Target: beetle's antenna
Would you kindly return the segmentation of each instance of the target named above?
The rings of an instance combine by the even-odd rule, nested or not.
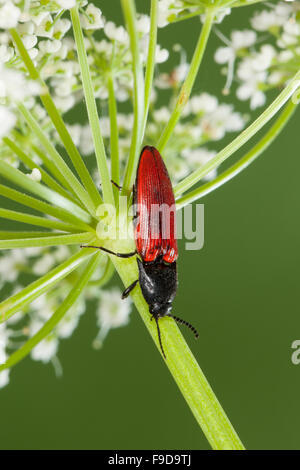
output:
[[[162,343],[160,330],[158,321],[158,317],[154,316],[156,322],[158,334],[158,340],[159,338],[160,347],[164,358],[166,361],[166,356],[164,351]]]
[[[171,314],[166,315],[174,319],[177,323],[182,324],[188,327],[194,334],[196,339],[200,336],[199,335],[195,327],[194,327],[188,322],[178,317]]]

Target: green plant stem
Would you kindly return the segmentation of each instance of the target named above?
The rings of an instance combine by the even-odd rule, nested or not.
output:
[[[37,226],[42,227],[55,229],[59,231],[73,232],[77,232],[78,228],[74,225],[64,223],[56,220],[46,219],[46,218],[11,210],[5,209],[0,208],[0,218],[3,218],[11,220],[18,221],[23,223]]]
[[[91,216],[85,211],[68,199],[67,199],[38,182],[31,180],[28,176],[16,169],[11,166],[5,162],[0,160],[0,172],[1,176],[26,190],[51,203],[66,210],[71,213],[76,214],[76,217],[81,219],[83,221],[89,223],[92,221]]]
[[[145,131],[148,115],[150,103],[152,88],[155,67],[155,63],[157,40],[157,33],[158,11],[158,0],[151,0],[150,23],[149,43],[147,59],[145,78],[145,88],[144,111],[143,125],[142,138],[143,138]]]
[[[255,4],[264,2],[266,0],[245,0],[241,2],[236,2],[231,5],[233,8],[237,7],[241,7],[253,5]]]
[[[219,403],[199,366],[174,321],[169,318],[160,318],[160,325],[161,333],[167,359],[165,362],[185,399],[211,445],[215,449],[243,449],[243,445],[235,432],[224,411]],[[132,297],[137,308],[160,353],[161,353],[158,341],[155,322],[150,320],[149,308],[143,297],[140,288],[136,287],[132,293]],[[111,258],[126,288],[138,277],[136,258],[124,260],[112,256]]]
[[[79,17],[78,8],[75,7],[71,9],[71,20],[72,18],[74,36],[77,48],[78,58],[81,71],[82,81],[88,115],[93,137],[95,152],[98,168],[100,174],[104,200],[107,203],[113,204],[114,202],[113,192],[109,174],[104,144],[101,132],[98,113],[88,61]]]
[[[207,9],[206,18],[201,30],[199,38],[192,60],[189,71],[180,91],[175,107],[167,124],[158,142],[157,147],[161,153],[163,151],[175,127],[189,98],[203,58],[212,26],[215,14],[215,11]]]
[[[62,195],[64,197],[73,201],[74,203],[74,198],[47,173],[43,168],[34,162],[32,158],[25,154],[21,148],[14,142],[10,139],[5,136],[2,140],[18,157],[26,166],[32,170],[36,168],[41,172],[42,180],[48,187]]]
[[[67,129],[65,124],[52,99],[46,84],[41,78],[38,71],[34,65],[16,29],[11,29],[10,32],[19,52],[31,79],[36,80],[40,83],[42,89],[40,97],[43,104],[60,138],[85,188],[89,193],[92,200],[95,201],[96,208],[102,201],[99,193],[92,178],[89,173]]]
[[[297,105],[290,101],[275,123],[262,139],[247,153],[233,165],[225,171],[219,175],[213,180],[188,193],[180,198],[176,202],[176,206],[178,210],[187,205],[205,196],[221,186],[236,176],[249,166],[253,162],[270,146],[286,125],[296,109]]]
[[[40,278],[30,284],[19,292],[6,299],[6,300],[0,303],[0,323],[2,323],[9,319],[12,315],[20,311],[34,300],[49,290],[76,269],[88,257],[95,253],[95,250],[86,249],[78,252]]]
[[[50,334],[77,300],[81,294],[95,270],[98,263],[98,254],[95,254],[89,262],[87,266],[74,287],[71,290],[60,306],[52,316],[38,332],[28,340],[25,344],[9,357],[5,364],[0,366],[0,372],[15,365],[28,355],[35,346]]]
[[[300,81],[300,71],[298,71],[285,88],[264,112],[245,130],[206,164],[201,167],[192,173],[177,185],[174,190],[175,196],[178,196],[185,192],[189,189],[211,171],[216,168],[247,142],[249,140],[266,124],[271,120],[274,116],[285,104],[291,97],[299,87]]]
[[[136,169],[138,161],[139,153],[142,141],[144,110],[144,82],[143,69],[140,60],[140,56],[138,36],[136,24],[136,12],[134,0],[121,0],[122,7],[130,40],[130,46],[132,57],[132,62],[134,82],[134,123],[133,127],[131,145],[124,178],[123,185],[122,194],[125,195],[131,190],[133,183]]]
[[[111,164],[111,177],[114,182],[118,184],[120,183],[120,173],[119,150],[119,135],[118,130],[117,109],[117,105],[115,95],[113,74],[109,74],[108,77],[107,82],[109,98],[109,107],[110,129],[110,142]],[[113,190],[114,194],[115,202],[117,204],[119,198],[119,194],[118,189],[114,186]]]
[[[18,239],[0,240],[0,250],[12,249],[16,248],[27,247],[46,247],[66,245],[78,245],[82,243],[86,243],[90,241],[95,238],[95,234],[88,233],[84,233],[68,234],[61,234],[63,233],[56,234],[54,233],[48,236],[28,238],[22,239]]]
[[[54,146],[49,140],[47,136],[43,131],[39,124],[36,120],[23,104],[19,104],[19,109],[31,129],[36,135],[43,146],[51,157],[54,163],[57,167],[61,174],[64,175],[64,179],[66,182],[68,189],[80,199],[87,209],[92,215],[95,215],[96,209],[93,202],[90,197],[88,193],[81,184],[60,155]]]
[[[107,257],[107,263],[104,271],[102,275],[99,279],[90,281],[89,284],[89,286],[100,287],[102,287],[107,284],[112,277],[115,272],[115,270],[114,266],[109,257]]]
[[[22,231],[24,232],[18,231],[0,231],[0,239],[3,240],[21,239],[30,238],[41,237],[45,237],[49,236],[49,232],[43,231],[45,232],[33,231]]]
[[[58,208],[32,197],[3,185],[0,185],[0,195],[7,198],[38,211],[56,218],[64,222],[68,222],[79,230],[89,231],[94,230],[87,224],[86,224],[69,212],[64,209]]]

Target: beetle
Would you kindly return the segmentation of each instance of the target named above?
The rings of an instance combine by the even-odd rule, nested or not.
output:
[[[166,359],[162,343],[158,319],[167,316],[172,318],[177,322],[185,325],[193,331],[197,339],[199,335],[196,330],[191,324],[180,318],[171,314],[172,304],[176,295],[178,282],[177,277],[177,266],[178,250],[176,236],[176,219],[175,200],[171,182],[167,169],[159,152],[155,147],[145,146],[140,155],[135,183],[133,189],[133,204],[135,208],[134,223],[134,235],[136,247],[136,251],[128,253],[116,253],[104,247],[83,246],[87,248],[97,248],[121,258],[127,258],[138,255],[137,260],[139,275],[138,279],[125,289],[122,298],[126,298],[139,282],[144,297],[149,306],[149,312],[156,322],[159,342],[163,356]]]

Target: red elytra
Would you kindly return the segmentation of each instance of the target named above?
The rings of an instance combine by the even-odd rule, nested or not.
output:
[[[166,167],[158,150],[153,147],[147,146],[142,150],[138,166],[134,191],[134,203],[137,208],[137,212],[136,216],[138,220],[135,225],[135,240],[137,251],[141,257],[145,262],[152,262],[161,257],[167,263],[172,263],[176,261],[178,256],[178,252],[176,236],[176,213],[175,200],[171,182]]]

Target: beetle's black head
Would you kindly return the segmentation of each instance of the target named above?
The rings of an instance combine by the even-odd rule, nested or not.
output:
[[[177,322],[185,325],[192,330],[197,338],[198,334],[194,327],[191,324],[180,318],[171,314],[172,307],[172,303],[175,297],[177,288],[177,277],[176,262],[169,264],[164,263],[161,258],[152,263],[146,263],[137,258],[139,273],[139,279],[140,285],[143,295],[149,306],[149,312],[155,320],[157,325],[158,337],[162,353],[165,359],[166,359],[162,343],[158,319],[161,317],[168,316],[172,318]]]
[[[173,303],[169,302],[165,304],[155,303],[149,306],[149,311],[153,316],[162,317],[167,315],[171,312],[172,308],[172,304]]]
[[[140,285],[143,295],[149,306],[149,312],[155,317],[159,318],[168,315],[172,308],[172,303],[175,297],[177,288],[177,277],[176,262],[170,264],[166,264],[160,259],[152,263],[144,263],[139,259],[137,258],[139,270],[139,277]]]

